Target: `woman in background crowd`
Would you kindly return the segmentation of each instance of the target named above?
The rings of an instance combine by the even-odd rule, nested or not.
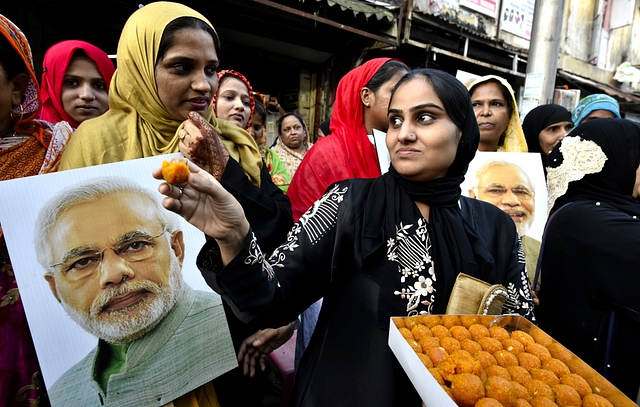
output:
[[[379,176],[381,172],[372,136],[373,128],[386,133],[388,127],[387,110],[392,89],[409,69],[403,62],[389,58],[375,58],[348,72],[339,82],[331,118],[331,136],[318,140],[298,168],[288,191],[295,221],[323,195],[327,187],[337,181],[349,178],[373,178]]]
[[[217,118],[226,120],[245,130],[249,131],[251,120],[255,107],[255,102],[251,85],[244,75],[234,70],[223,70],[218,73],[218,89],[213,100],[213,110]]]
[[[310,149],[312,145],[309,140],[308,128],[300,114],[296,112],[290,112],[279,117],[276,123],[278,136],[272,148],[274,152],[278,155],[286,170],[290,178],[292,179],[305,156]]]
[[[487,75],[479,78],[472,82],[468,87],[480,131],[480,138],[479,151],[508,152],[527,152],[527,145],[521,125],[515,94],[511,86],[504,78],[493,75]]]
[[[108,92],[111,80],[115,67],[105,52],[93,45],[83,41],[70,40],[58,43],[49,48],[45,54],[43,64],[42,85],[42,98],[43,108],[39,119],[54,123],[66,121],[75,129],[85,120],[100,116],[108,110]]]
[[[540,305],[535,309],[540,327],[608,379],[631,399],[636,401],[640,384],[640,349],[637,338],[640,338],[640,297],[637,292],[640,282],[638,267],[638,249],[640,242],[640,125],[624,119],[601,119],[587,122],[578,126],[553,149],[548,158],[548,178],[550,215],[543,238],[543,247],[540,254],[540,270],[545,276],[539,292]]]
[[[40,90],[36,76],[29,43],[19,28],[0,14],[0,181],[15,179],[55,171],[61,154],[72,132],[68,124],[63,122],[53,126],[49,123],[36,120],[41,111]],[[29,406],[48,405],[45,388],[33,343],[3,234],[0,227],[0,335],[2,342],[0,349],[0,406]]]
[[[269,250],[273,250],[284,240],[292,224],[289,199],[272,183],[270,174],[262,166],[262,159],[255,142],[249,133],[232,123],[215,117],[212,107],[212,100],[218,89],[218,75],[220,40],[212,25],[203,15],[184,5],[171,2],[154,2],[146,5],[133,13],[124,25],[118,45],[118,67],[113,77],[109,94],[109,110],[98,118],[84,122],[76,131],[64,154],[60,169],[69,169],[178,152],[190,157],[213,174],[226,189],[243,205],[245,213],[255,227],[258,238]],[[215,389],[219,403],[223,406],[260,406],[261,391],[249,391],[250,379],[243,380],[242,370],[238,368],[193,391],[184,396],[180,403],[197,398],[199,394]],[[225,309],[236,351],[247,336],[256,332],[257,328],[241,323],[228,308]]]
[[[571,118],[571,114],[567,109],[560,105],[554,104],[547,104],[538,106],[527,113],[523,122],[522,126],[525,136],[529,152],[540,153],[542,163],[544,169],[546,158],[551,151],[571,130],[574,126]]]
[[[446,309],[456,277],[461,271],[489,282],[504,284],[510,294],[503,312],[515,312],[533,319],[531,298],[524,266],[519,257],[520,247],[515,226],[509,216],[491,204],[461,196],[460,184],[478,146],[479,134],[467,90],[456,78],[442,71],[422,69],[406,76],[397,85],[388,105],[390,126],[385,138],[391,159],[389,171],[378,178],[345,180],[334,184],[295,225],[286,242],[276,250],[267,262],[255,241],[240,206],[211,176],[191,163],[188,182],[180,188],[163,183],[158,190],[167,196],[162,203],[217,240],[219,251],[211,240],[200,251],[198,265],[207,283],[247,319],[255,319],[268,326],[278,326],[296,316],[319,298],[324,299],[316,330],[296,372],[292,406],[420,406],[420,397],[388,345],[390,316],[442,314]],[[153,170],[153,177],[161,179],[160,168]]]
[[[582,98],[572,113],[572,119],[575,126],[576,126],[590,120],[600,118],[621,118],[619,106],[618,102],[611,96],[604,94],[593,94]]]
[[[286,193],[290,183],[290,177],[284,165],[281,161],[277,153],[267,147],[267,138],[265,129],[267,116],[266,115],[265,105],[263,96],[259,93],[254,92],[255,106],[254,112],[252,116],[249,131],[256,141],[261,155],[268,170],[271,175],[273,183],[279,187],[282,191]]]

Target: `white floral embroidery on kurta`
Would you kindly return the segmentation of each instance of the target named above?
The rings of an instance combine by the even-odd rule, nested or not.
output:
[[[267,275],[269,280],[273,279],[275,276],[272,266],[266,261],[262,252],[258,245],[256,236],[252,231],[252,236],[251,241],[249,244],[249,252],[248,256],[244,259],[244,264],[248,265],[252,265],[258,263],[262,263],[262,269]]]
[[[299,246],[298,241],[298,235],[304,230],[311,244],[315,244],[332,228],[336,226],[339,206],[343,199],[348,187],[340,188],[337,184],[314,204],[299,220],[288,234],[286,242],[274,251],[270,258],[273,267],[283,268],[283,263],[286,258],[286,252],[292,252]]]
[[[420,314],[427,314],[431,313],[435,297],[435,290],[434,283],[436,279],[432,259],[430,254],[431,246],[425,219],[419,218],[415,230],[413,224],[396,226],[396,237],[387,239],[387,259],[398,264],[400,282],[406,286],[399,291],[394,291],[394,294],[407,301],[406,311],[409,316]],[[421,304],[427,309],[418,309]]]

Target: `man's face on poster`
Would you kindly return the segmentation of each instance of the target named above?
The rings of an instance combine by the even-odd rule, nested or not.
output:
[[[525,235],[534,220],[535,202],[534,193],[530,179],[521,168],[513,164],[496,164],[485,168],[482,172],[476,175],[476,182],[474,186],[469,192],[470,197],[479,199],[497,206],[509,215],[515,222],[519,236]]]
[[[137,339],[155,327],[173,307],[182,287],[181,264],[184,253],[184,247],[181,230],[172,234],[166,230],[149,203],[144,197],[128,192],[116,192],[93,201],[73,205],[62,212],[50,230],[48,242],[53,260],[53,271],[45,275],[52,291],[73,320],[94,335],[111,343],[127,343]]]

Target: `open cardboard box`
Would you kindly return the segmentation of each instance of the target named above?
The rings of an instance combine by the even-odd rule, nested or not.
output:
[[[426,407],[457,407],[456,403],[448,395],[422,363],[416,354],[399,332],[393,320],[398,318],[403,319],[407,317],[393,317],[390,322],[389,345],[401,365],[407,374],[423,401]],[[639,407],[635,403],[609,382],[601,375],[572,353],[563,347],[572,357],[571,363],[567,364],[572,372],[579,374],[585,378],[595,393],[607,398],[615,407]],[[479,316],[481,323],[487,326],[500,325],[510,332],[517,329],[530,333],[534,330],[541,330],[524,318],[518,315]]]

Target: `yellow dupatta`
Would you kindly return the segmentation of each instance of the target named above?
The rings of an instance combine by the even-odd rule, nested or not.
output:
[[[498,152],[528,152],[528,149],[525,136],[521,125],[517,102],[514,91],[510,84],[502,77],[494,75],[487,75],[477,79],[467,86],[468,90],[481,83],[492,79],[497,81],[501,84],[506,87],[510,94],[513,104],[513,111],[506,129],[504,133],[504,140],[502,144],[498,146]]]
[[[207,23],[213,29],[211,23],[201,14],[184,5],[170,2],[153,2],[134,12],[126,22],[119,41],[117,53],[118,65],[110,86],[109,101],[110,108],[104,115],[84,122],[78,127],[64,153],[60,165],[61,170],[121,161],[177,152],[179,139],[177,131],[182,121],[174,119],[165,108],[158,95],[155,77],[155,67],[161,38],[166,26],[172,21],[180,17],[195,17]],[[257,145],[249,133],[230,123],[217,119],[210,106],[204,116],[220,136],[230,156],[238,162],[254,185],[259,186],[262,161]]]

